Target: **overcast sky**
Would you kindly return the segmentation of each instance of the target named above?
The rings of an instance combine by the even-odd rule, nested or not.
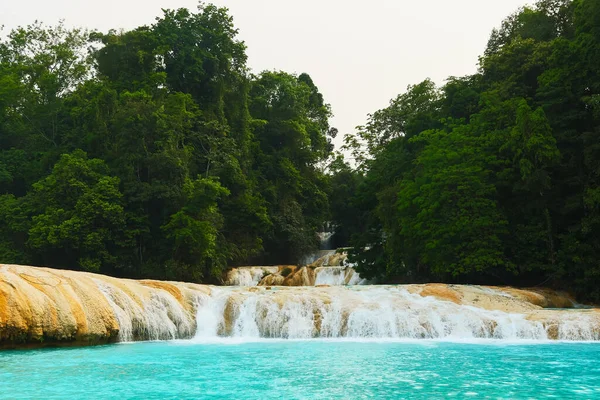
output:
[[[352,132],[355,126],[365,123],[367,114],[386,106],[391,98],[404,91],[407,85],[417,83],[429,77],[441,85],[448,76],[462,76],[476,71],[478,57],[483,51],[492,28],[499,25],[502,19],[527,2],[527,0],[298,0],[213,0],[214,4],[229,8],[242,39],[248,45],[249,66],[256,72],[267,69],[310,74],[332,108],[335,115],[332,125],[338,127],[340,134]],[[111,28],[131,29],[140,25],[151,24],[162,8],[174,8],[185,7],[196,10],[197,0],[114,0],[94,1],[72,0],[1,0],[0,24],[9,29],[38,20],[52,24],[63,18],[68,26],[80,26],[105,31]]]

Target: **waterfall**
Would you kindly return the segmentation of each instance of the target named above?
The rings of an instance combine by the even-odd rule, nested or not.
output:
[[[255,286],[304,286],[327,285],[331,286],[348,285],[362,285],[373,283],[361,278],[355,270],[354,265],[347,262],[347,254],[333,250],[322,250],[306,259],[311,261],[306,267],[292,266],[270,267],[242,267],[232,268],[227,274],[225,281],[226,286],[240,286],[244,287]]]
[[[316,267],[312,265],[307,272],[307,267],[302,268],[290,267],[286,268],[270,267],[242,267],[234,268],[228,272],[225,284],[229,286],[249,287],[256,286],[306,286],[327,285],[331,286],[348,285],[364,285],[370,283],[366,280],[361,278],[351,265],[345,266],[327,266],[328,255],[319,259],[323,261],[323,266]],[[283,275],[286,269],[293,271]],[[268,279],[276,276],[278,280]]]
[[[303,265],[309,265],[322,258],[326,259],[327,258],[335,254],[337,250],[319,250],[317,251],[307,255],[302,258],[301,263]]]
[[[354,269],[350,267],[319,267],[315,269],[316,276],[315,285],[328,285],[332,286],[341,285],[361,285],[366,283],[366,280],[362,279]]]
[[[333,238],[335,234],[331,226],[330,227],[328,223],[324,228],[329,230],[325,231],[317,232],[317,234],[319,241],[319,250],[312,253],[306,254],[301,260],[301,264],[308,265],[314,262],[320,258],[335,254],[335,250],[333,246]]]
[[[289,339],[331,338],[391,340],[420,339],[463,340],[482,339],[523,340],[600,340],[600,310],[593,308],[573,308],[573,301],[568,295],[550,290],[435,284],[387,286],[365,285],[347,285],[360,282],[352,267],[306,266],[288,275],[326,286],[284,286],[218,287],[177,282],[141,281],[114,278],[77,271],[65,271],[3,264],[0,268],[0,344],[19,345],[18,338],[27,338],[29,344],[90,344],[117,341],[184,339],[193,337],[201,342],[226,338],[241,340],[272,338]],[[254,276],[270,267],[260,267],[249,273],[254,282]]]
[[[278,267],[239,267],[237,268],[233,268],[227,275],[225,282],[227,286],[257,286],[261,279],[267,274],[277,273],[279,269]]]
[[[224,307],[225,307],[225,298],[219,295],[220,292],[214,291],[213,292],[212,296],[206,295],[201,295],[198,302],[196,319],[197,323],[197,328],[195,336],[197,338],[209,339],[217,337],[219,332],[222,328]]]
[[[332,231],[329,231],[325,232],[318,232],[318,235],[320,243],[320,249],[323,250],[333,250],[332,245],[332,239],[335,234],[336,233]]]
[[[189,314],[173,296],[165,291],[156,291],[151,294],[149,300],[143,300],[117,287],[101,281],[95,280],[98,287],[112,308],[119,323],[119,341],[148,340],[166,340],[179,338],[190,337],[194,334],[195,328],[194,316]],[[205,307],[198,307],[199,311]]]
[[[218,336],[242,339],[275,338],[300,339],[320,338],[379,339],[466,339],[545,340],[551,338],[565,340],[599,340],[598,319],[581,319],[567,312],[560,313],[560,319],[547,323],[527,318],[527,314],[485,309],[439,300],[433,297],[423,297],[417,293],[411,293],[402,287],[368,286],[359,288],[293,288],[282,290],[247,291],[232,289],[219,292],[219,302],[206,301],[198,310],[198,323],[208,315],[212,332],[218,332]],[[503,293],[496,296],[509,301],[515,301]],[[558,329],[552,334],[553,324],[557,324]],[[204,336],[207,331],[203,330],[196,337]]]

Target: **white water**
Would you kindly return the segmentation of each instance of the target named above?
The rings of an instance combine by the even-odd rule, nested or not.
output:
[[[364,285],[369,282],[361,277],[351,266],[324,266],[315,268],[315,280],[314,285],[327,285],[332,286],[355,285]],[[278,272],[278,267],[242,267],[232,269],[228,274],[226,281],[226,286],[232,286],[247,287],[258,286],[263,277],[268,274],[273,274]],[[306,282],[305,285],[311,285],[311,282]]]
[[[278,272],[278,267],[241,267],[235,268],[229,272],[226,282],[227,285],[232,286],[240,286],[244,287],[257,286],[258,284],[265,275]]]
[[[327,259],[332,255],[336,253],[336,250],[319,250],[311,254],[306,255],[301,261],[302,266],[303,265],[307,265],[311,264],[321,258],[326,257],[327,257]]]
[[[205,300],[198,308],[198,339],[226,337],[241,340],[258,340],[262,338],[307,339],[316,338],[375,339],[435,339],[456,340],[501,339],[508,341],[525,340],[548,340],[547,328],[540,322],[526,320],[526,315],[486,310],[470,306],[460,305],[410,293],[402,288],[369,286],[359,290],[332,288],[321,290],[313,288],[249,292],[223,289],[213,292],[213,298]],[[566,312],[559,322],[558,340],[600,340],[592,319]]]
[[[523,313],[510,313],[457,304],[411,293],[405,287],[381,286],[274,288],[270,290],[258,288],[212,287],[210,295],[199,292],[194,305],[195,314],[191,314],[168,292],[155,289],[145,302],[114,285],[97,280],[98,286],[113,309],[120,327],[119,341],[146,340],[166,340],[192,337],[200,341],[218,341],[223,339],[243,341],[262,340],[266,338],[286,339],[407,340],[425,339],[434,340],[468,341],[484,339],[501,339],[508,342],[525,340],[544,341],[550,339],[588,341],[600,340],[600,323],[596,313],[583,310],[564,311],[524,310]],[[519,301],[503,292],[479,288],[479,295],[493,297],[509,303]],[[346,274],[341,268],[338,273],[320,279],[341,280]],[[529,312],[537,315],[537,320],[527,320]]]
[[[366,280],[362,279],[356,271],[350,267],[319,267],[315,269],[316,280],[315,278],[315,285],[328,285],[332,286],[351,285],[361,285],[366,283]]]
[[[195,338],[209,339],[217,337],[222,323],[225,304],[225,297],[203,295],[199,297],[196,320],[197,322],[197,328]]]
[[[171,294],[165,291],[155,291],[149,301],[145,301],[141,304],[118,287],[100,281],[96,281],[98,287],[112,307],[120,327],[118,340],[126,342],[136,340],[169,340],[194,336],[195,326],[194,316],[189,314]],[[199,306],[198,311],[203,310]]]
[[[335,232],[318,232],[317,234],[319,238],[320,244],[320,248],[323,250],[331,250],[331,240],[335,234]]]

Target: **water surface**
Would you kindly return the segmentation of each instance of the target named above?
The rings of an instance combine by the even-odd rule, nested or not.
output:
[[[312,340],[304,341],[270,340],[237,343],[223,340],[211,343],[190,341],[136,343],[73,349],[53,349],[0,352],[0,399],[71,399],[88,398],[111,399],[280,399],[328,399],[332,398],[361,399],[377,398],[396,399],[463,398],[467,397],[503,399],[526,398],[600,398],[600,343],[564,343],[512,344],[500,341],[473,343],[454,343],[422,340],[408,341],[361,342],[337,340]]]

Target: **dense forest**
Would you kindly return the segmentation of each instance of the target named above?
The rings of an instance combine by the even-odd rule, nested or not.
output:
[[[246,65],[245,44],[236,39],[237,32],[227,10],[202,4],[195,13],[186,9],[168,10],[154,24],[126,32],[111,31],[105,34],[38,23],[12,31],[0,44],[0,261],[6,263],[21,263],[90,271],[119,276],[204,281],[216,280],[227,265],[255,262],[268,263],[293,262],[318,245],[316,232],[328,216],[325,164],[333,148],[330,136],[336,132],[327,125],[331,110],[309,76],[270,71],[252,76]]]
[[[493,31],[475,75],[449,78],[444,86],[436,87],[429,79],[413,86],[391,101],[389,106],[372,114],[356,136],[346,136],[346,148],[356,160],[356,170],[338,158],[333,164],[331,210],[342,237],[354,246],[352,257],[365,277],[380,276],[391,282],[443,281],[450,282],[556,286],[570,289],[589,299],[600,300],[600,0],[542,0],[533,7],[523,8],[503,21],[500,28]]]
[[[600,0],[543,0],[508,17],[492,33],[474,76],[450,77],[440,88],[429,79],[410,87],[384,109],[374,112],[355,134],[346,134],[344,147],[336,153],[332,144],[338,130],[329,126],[330,108],[309,75],[272,71],[253,74],[246,65],[246,50],[227,10],[201,3],[197,11],[168,10],[152,24],[129,31],[93,32],[37,23],[12,31],[0,41],[0,262],[85,270],[119,276],[215,282],[230,265],[297,263],[318,245],[317,233],[328,221],[335,225],[337,246],[351,247],[350,258],[363,276],[393,283],[433,281],[563,287],[592,300],[600,300],[600,5]]]

